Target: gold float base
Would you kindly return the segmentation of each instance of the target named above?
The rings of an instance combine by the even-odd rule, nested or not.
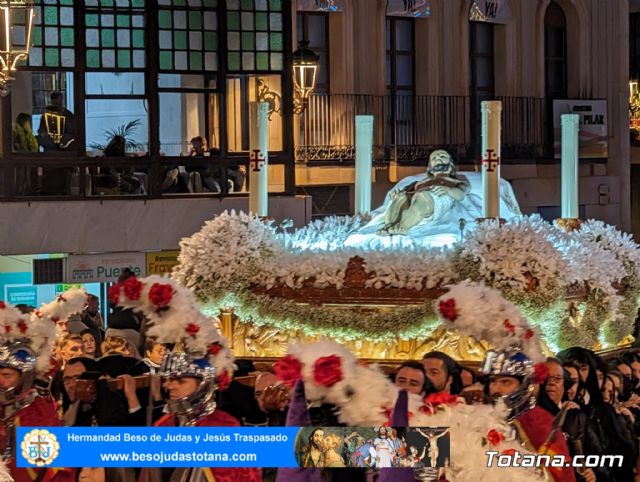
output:
[[[482,361],[489,346],[486,342],[479,342],[468,336],[462,336],[454,331],[446,330],[442,327],[438,327],[425,338],[408,340],[402,339],[380,342],[364,340],[350,341],[339,341],[357,357],[362,359],[380,362],[389,362],[422,359],[423,355],[432,351],[440,351],[457,360],[478,363]],[[235,316],[231,310],[223,310],[220,315],[220,330],[229,341],[235,356],[239,358],[278,358],[286,355],[288,343],[310,343],[320,340],[322,336],[308,336],[297,330],[282,330],[269,326],[260,326],[243,322]]]

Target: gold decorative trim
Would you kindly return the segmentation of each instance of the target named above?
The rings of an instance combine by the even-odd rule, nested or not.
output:
[[[556,221],[557,225],[565,231],[570,232],[580,229],[582,222],[579,218],[558,218]]]

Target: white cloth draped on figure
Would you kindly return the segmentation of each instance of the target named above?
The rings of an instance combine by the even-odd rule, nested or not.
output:
[[[371,213],[373,217],[369,223],[347,238],[344,246],[374,249],[385,248],[403,248],[419,246],[448,246],[460,240],[460,220],[464,219],[467,224],[466,229],[472,229],[470,223],[483,216],[482,183],[481,173],[471,172],[457,173],[458,178],[466,178],[470,184],[470,190],[461,201],[457,201],[448,195],[438,195],[431,193],[434,203],[434,213],[419,224],[410,229],[406,235],[381,236],[377,233],[385,224],[385,215],[392,201],[392,194],[393,190],[387,193],[384,204]],[[501,178],[500,183],[500,217],[508,220],[515,216],[522,215],[510,183]],[[402,190],[413,183],[426,181],[427,177],[425,173],[404,178],[394,186],[394,190]]]

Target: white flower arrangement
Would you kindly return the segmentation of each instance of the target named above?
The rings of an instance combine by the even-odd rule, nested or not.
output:
[[[227,211],[206,223],[200,231],[180,242],[179,264],[173,272],[173,277],[184,286],[195,289],[199,295],[204,287],[211,292],[218,290],[225,290],[234,285],[242,286],[253,273],[260,271],[274,253],[277,241],[273,226],[243,212]]]
[[[306,226],[292,232],[288,232],[283,235],[283,239],[287,248],[296,250],[297,249],[317,251],[332,251],[342,249],[347,238],[354,232],[369,222],[371,216],[365,215],[358,215],[354,216],[331,216],[318,220],[314,220]]]
[[[465,236],[464,242],[458,246],[458,257],[456,261],[461,270],[468,270],[468,277],[476,281],[482,281],[488,285],[498,289],[511,299],[524,296],[546,300],[556,298],[559,291],[567,285],[562,275],[567,269],[566,263],[552,242],[555,232],[554,228],[536,215],[528,217],[515,218],[504,224],[490,220],[483,222]]]
[[[383,290],[389,288],[416,290],[435,289],[467,279],[482,282],[498,290],[536,322],[552,347],[564,348],[567,332],[589,349],[605,334],[608,344],[615,344],[631,332],[640,293],[640,251],[630,236],[598,221],[584,222],[580,230],[568,234],[536,215],[513,219],[502,225],[495,221],[481,223],[468,231],[464,240],[452,249],[429,248],[361,250],[342,246],[346,237],[367,221],[357,217],[332,217],[297,230],[291,230],[240,212],[226,212],[209,222],[197,233],[181,241],[181,254],[172,278],[193,290],[209,312],[230,306],[245,321],[287,330],[298,330],[309,336],[330,335],[340,340],[352,340],[365,336],[378,341],[425,336],[439,323],[429,301],[422,307],[399,307],[384,314],[376,313],[363,317],[360,312],[334,309],[326,306],[312,306],[258,293],[277,287],[296,289],[311,287],[343,289],[348,261],[355,256],[363,258],[369,277],[365,283],[366,288]],[[588,291],[587,299],[578,303],[582,315],[579,324],[572,321],[565,298],[567,289],[573,285],[584,286]]]
[[[602,330],[602,336],[610,345],[618,342],[631,332],[640,306],[640,248],[633,240],[632,236],[602,222],[595,220],[590,220],[581,224],[580,229],[573,233],[576,240],[585,245],[596,246],[612,254],[618,262],[622,264],[622,269],[618,271],[617,286],[624,287],[620,297],[603,290],[610,300],[611,306],[603,323]],[[598,269],[604,270],[604,263],[599,263]],[[617,269],[620,264],[616,264]]]

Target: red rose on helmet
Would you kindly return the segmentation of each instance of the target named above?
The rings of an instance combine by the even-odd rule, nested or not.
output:
[[[211,355],[216,355],[222,350],[222,346],[218,343],[214,343],[208,346],[208,353]]]
[[[327,387],[330,387],[341,381],[343,377],[341,365],[341,358],[335,355],[328,356],[319,358],[314,364],[313,376],[315,384],[323,385]]]
[[[274,363],[273,368],[277,378],[290,388],[294,386],[296,381],[301,378],[302,363],[298,359],[290,355],[288,355]]]
[[[230,384],[231,381],[228,374],[226,370],[223,370],[218,377],[218,386],[220,390],[226,390]]]
[[[200,328],[197,324],[191,323],[190,322],[187,326],[185,331],[192,337],[195,337],[198,332],[199,332]]]
[[[6,307],[6,306],[5,302],[1,301],[0,302],[0,309],[5,309]]]
[[[515,334],[515,327],[508,319],[503,321],[504,325],[504,326],[508,333],[513,334],[511,335]]]
[[[128,278],[124,283],[124,292],[125,296],[131,300],[136,301],[140,299],[141,293],[144,286],[142,282],[138,280],[135,276]]]
[[[116,305],[118,304],[119,300],[121,285],[118,283],[115,284],[109,287],[108,292],[108,299],[111,304]]]
[[[534,380],[536,384],[541,384],[545,382],[549,375],[549,370],[547,366],[543,363],[539,363],[534,366]]]
[[[424,400],[425,403],[436,407],[440,405],[456,405],[459,403],[457,395],[452,395],[448,393],[444,392],[439,392],[428,395]]]
[[[18,323],[18,325],[17,325],[21,334],[25,334],[26,333],[28,328],[26,323],[25,320],[21,319]]]
[[[487,434],[486,438],[489,443],[494,446],[501,444],[499,443],[506,439],[505,438],[503,434],[494,429],[491,429]]]
[[[527,329],[524,336],[524,339],[527,340],[533,337],[534,335],[534,331],[530,329]]]
[[[173,288],[170,284],[166,284],[154,283],[151,288],[148,295],[149,299],[153,304],[159,308],[165,307],[171,302],[173,294]]]
[[[439,310],[442,316],[447,320],[454,322],[458,316],[455,299],[452,298],[447,300],[441,300],[439,303]]]
[[[512,457],[515,456],[516,452],[515,449],[506,449],[501,452],[501,455],[507,455]]]

